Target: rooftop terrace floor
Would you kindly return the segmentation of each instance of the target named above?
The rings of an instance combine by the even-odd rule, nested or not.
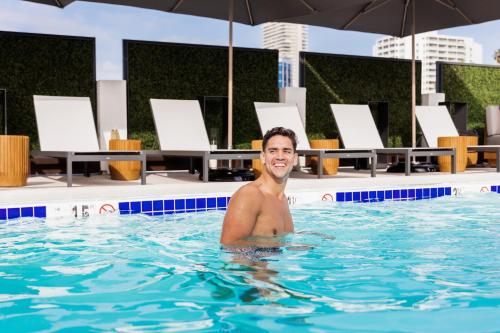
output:
[[[108,175],[93,175],[89,177],[75,175],[73,179],[73,187],[67,188],[64,176],[37,176],[29,178],[27,186],[15,188],[0,188],[0,206],[38,202],[65,202],[77,200],[88,200],[136,198],[161,197],[180,195],[198,195],[212,193],[232,193],[246,182],[214,182],[204,183],[198,180],[198,175],[192,175],[186,172],[167,172],[147,174],[147,185],[141,186],[139,181],[115,181],[110,179]],[[378,170],[376,178],[369,177],[369,171],[355,171],[350,168],[341,168],[337,175],[317,179],[315,175],[294,171],[287,185],[287,193],[310,191],[332,191],[353,188],[363,189],[372,188],[395,188],[403,186],[411,186],[437,184],[464,184],[473,183],[500,184],[500,173],[495,172],[495,168],[471,168],[463,173],[452,174],[448,173],[415,173],[410,176],[399,174],[387,173],[383,170]]]

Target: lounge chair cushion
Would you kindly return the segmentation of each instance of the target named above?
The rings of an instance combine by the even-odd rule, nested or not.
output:
[[[264,135],[267,131],[275,127],[284,127],[293,130],[297,137],[297,149],[302,150],[307,150],[311,149],[309,143],[298,109],[297,105],[293,104],[258,102],[254,102],[256,111],[262,134]]]
[[[492,136],[488,136],[486,139],[486,144],[489,145],[500,145],[500,135],[494,135]]]
[[[459,134],[446,106],[416,106],[416,117],[418,121],[429,147],[438,147],[438,137],[453,136],[459,136]]]
[[[195,100],[150,99],[153,116],[160,145],[160,149],[165,151],[169,150],[178,151],[210,151],[210,145],[199,102]]]
[[[36,96],[35,94],[34,99],[35,113],[41,151],[69,151],[82,152],[99,151],[99,147],[91,105],[89,97]]]
[[[368,148],[375,149],[382,149],[384,146],[378,131],[374,120],[368,105],[338,104],[331,104],[330,107],[339,131],[344,147],[350,149],[364,149]]]

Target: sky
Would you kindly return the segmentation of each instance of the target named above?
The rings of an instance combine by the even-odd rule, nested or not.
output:
[[[97,79],[122,79],[122,39],[217,45],[228,45],[228,23],[224,21],[136,8],[104,4],[99,4],[77,1],[62,10],[56,7],[27,2],[20,0],[0,0],[0,31],[9,31],[96,37]],[[309,51],[342,54],[371,56],[372,46],[383,35],[345,31],[315,27],[309,27]],[[470,37],[483,46],[483,64],[496,64],[493,55],[496,49],[500,49],[500,19],[492,22],[438,31],[442,34]],[[240,47],[262,48],[261,26],[252,27],[240,24],[234,24],[234,45]]]

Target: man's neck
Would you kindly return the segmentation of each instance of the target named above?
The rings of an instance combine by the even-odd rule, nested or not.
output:
[[[284,195],[284,193],[286,186],[288,177],[284,179],[277,179],[266,172],[264,171],[260,178],[262,178],[260,188],[264,191],[268,193],[281,199]]]

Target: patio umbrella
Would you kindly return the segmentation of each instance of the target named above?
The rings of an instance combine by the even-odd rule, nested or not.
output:
[[[289,17],[303,16],[312,13],[335,9],[350,5],[362,3],[366,0],[250,0],[78,0],[81,1],[131,6],[168,12],[220,19],[229,21],[228,75],[228,148],[232,148],[233,114],[233,22],[251,25],[256,25]],[[63,8],[77,0],[23,0],[55,6]]]
[[[362,3],[358,2],[335,10],[318,11],[306,16],[293,18],[287,18],[281,21],[328,27],[338,29],[385,34],[400,37],[412,35],[412,146],[416,147],[416,121],[415,117],[416,97],[415,48],[415,34],[428,31],[480,23],[493,20],[500,19],[500,0],[366,0]]]

